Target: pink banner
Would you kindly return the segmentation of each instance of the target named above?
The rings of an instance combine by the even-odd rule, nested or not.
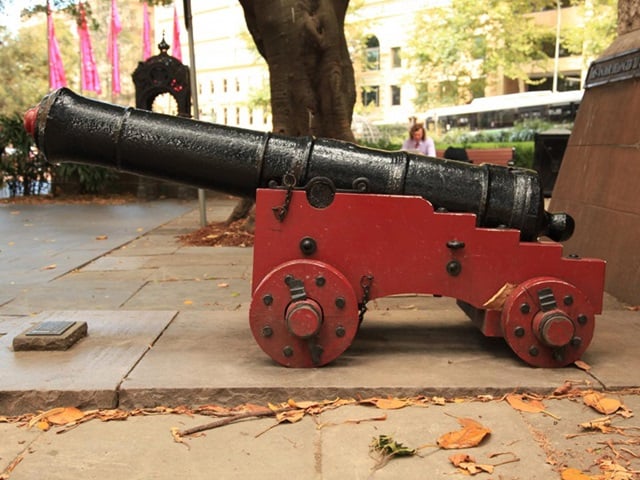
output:
[[[143,2],[143,60],[147,60],[148,58],[152,56],[151,49],[151,32],[150,21],[147,2]]]
[[[80,41],[81,73],[81,89],[84,91],[92,91],[98,94],[101,94],[101,89],[99,75],[94,57],[90,34],[86,19],[85,9],[81,1],[78,5],[80,13],[80,23],[78,26],[78,33]]]
[[[49,6],[47,1],[47,16],[48,38],[48,51],[49,77],[50,89],[54,90],[62,87],[66,87],[67,83],[58,43],[55,34],[55,29],[54,24]]]
[[[121,94],[120,68],[119,63],[119,59],[118,36],[122,29],[122,27],[117,9],[116,0],[112,0],[111,5],[111,16],[107,54],[112,66],[112,83],[111,90],[113,95]]]
[[[176,6],[174,4],[174,12],[173,35],[172,56],[176,58],[182,62],[181,44],[180,39],[180,25],[177,12]]]

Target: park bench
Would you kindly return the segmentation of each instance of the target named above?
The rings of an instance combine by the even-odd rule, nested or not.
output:
[[[479,149],[467,148],[466,152],[469,159],[473,164],[478,164],[487,163],[504,166],[513,166],[515,159],[515,148],[511,147],[503,147],[499,148],[493,148]],[[444,158],[445,149],[438,149],[435,155],[439,158]]]

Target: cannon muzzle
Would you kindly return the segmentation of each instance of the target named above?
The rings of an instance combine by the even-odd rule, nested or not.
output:
[[[281,185],[292,178],[297,187],[305,187],[313,178],[328,178],[336,189],[370,193],[421,196],[433,204],[434,208],[454,212],[468,212],[477,215],[477,226],[514,228],[520,230],[522,241],[532,241],[543,235],[559,242],[568,239],[573,231],[573,219],[565,213],[549,213],[544,210],[542,188],[537,173],[531,170],[508,168],[487,164],[478,166],[456,161],[432,158],[402,151],[391,152],[365,148],[349,143],[334,140],[308,137],[290,137],[214,124],[104,103],[79,96],[64,87],[45,97],[40,104],[25,115],[25,127],[34,136],[37,146],[51,163],[72,162],[113,168],[122,171],[244,196],[254,196],[256,189]]]

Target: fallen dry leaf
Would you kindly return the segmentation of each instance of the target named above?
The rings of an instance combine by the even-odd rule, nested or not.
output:
[[[373,399],[371,403],[373,403],[377,408],[389,410],[405,408],[409,403],[406,399],[394,398],[381,398],[377,399]]]
[[[525,412],[536,413],[544,412],[545,408],[544,404],[539,400],[525,394],[519,394],[511,393],[513,394],[508,394],[505,398],[511,407],[517,410]]]
[[[587,394],[583,396],[583,401],[585,405],[589,406],[602,414],[609,415],[615,412],[622,407],[622,403],[616,399],[604,396],[602,393],[597,392],[593,392]]]
[[[573,387],[573,381],[567,380],[560,386],[553,391],[552,396],[557,397],[568,395],[577,395],[581,394],[581,391]]]
[[[464,427],[460,430],[446,433],[437,439],[437,445],[444,449],[455,449],[475,447],[481,443],[485,436],[491,433],[491,430],[472,419],[466,418],[458,418],[457,422]]]
[[[176,427],[172,427],[170,430],[175,443],[180,443],[184,445],[189,449],[190,449],[190,445],[187,443],[179,433],[180,429]]]
[[[573,468],[569,468],[562,471],[561,476],[561,480],[590,480],[595,479],[600,477],[596,477],[588,475],[577,469]]]
[[[52,424],[57,425],[63,425],[80,420],[84,417],[84,413],[78,409],[74,407],[66,407],[61,410],[51,414],[45,417],[45,420]]]
[[[41,271],[47,270],[51,270],[57,268],[57,265],[55,264],[51,264],[41,268]]]
[[[604,480],[632,480],[637,478],[638,471],[633,471],[629,470],[621,465],[610,459],[604,459],[598,462],[599,463],[599,467],[605,474]],[[600,476],[596,477],[591,478],[598,479],[603,478]]]
[[[227,283],[218,283],[217,286],[219,288],[226,288],[230,285]]]
[[[483,309],[496,310],[502,310],[506,300],[516,287],[518,285],[509,283],[505,283],[492,297],[483,304]]]
[[[484,472],[487,473],[493,473],[494,466],[489,464],[477,464],[474,458],[467,454],[456,454],[448,457],[452,464],[461,470],[465,473],[472,475]]]
[[[57,407],[46,411],[32,417],[28,423],[28,427],[30,428],[38,424],[42,420],[46,420],[47,417],[64,411],[64,407]]]
[[[607,417],[603,417],[587,422],[580,423],[579,425],[582,429],[587,430],[595,430],[599,431],[603,433],[608,433],[614,430],[611,426],[611,419],[608,415]]]
[[[640,311],[640,305],[637,305],[633,306],[625,306],[625,309],[632,311]]]
[[[576,360],[574,363],[575,366],[584,371],[589,372],[591,368],[592,367],[585,362],[581,360]]]
[[[295,410],[287,411],[276,414],[276,418],[279,423],[287,422],[291,423],[295,423],[299,421],[303,418],[305,414],[305,410],[301,409],[302,410]]]
[[[108,238],[108,236],[106,235],[100,235],[95,237],[96,240],[107,240]]]
[[[42,431],[47,431],[49,430],[51,425],[46,420],[42,420],[36,423],[37,428]]]

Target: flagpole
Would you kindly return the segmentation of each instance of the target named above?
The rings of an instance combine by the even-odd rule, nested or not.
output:
[[[183,0],[184,9],[185,23],[188,35],[190,70],[190,83],[192,100],[193,118],[198,120],[199,118],[198,91],[197,86],[195,57],[193,31],[191,8],[191,0]],[[198,191],[199,209],[200,215],[200,224],[202,228],[207,225],[206,210],[206,199],[205,190],[199,188]]]
[[[46,0],[46,4],[47,26],[47,65],[49,80],[49,88],[51,89],[52,82],[51,77],[52,74],[51,69],[51,46],[50,44],[51,40],[49,32],[49,22],[52,20],[49,18],[51,14],[50,7],[50,0]]]

